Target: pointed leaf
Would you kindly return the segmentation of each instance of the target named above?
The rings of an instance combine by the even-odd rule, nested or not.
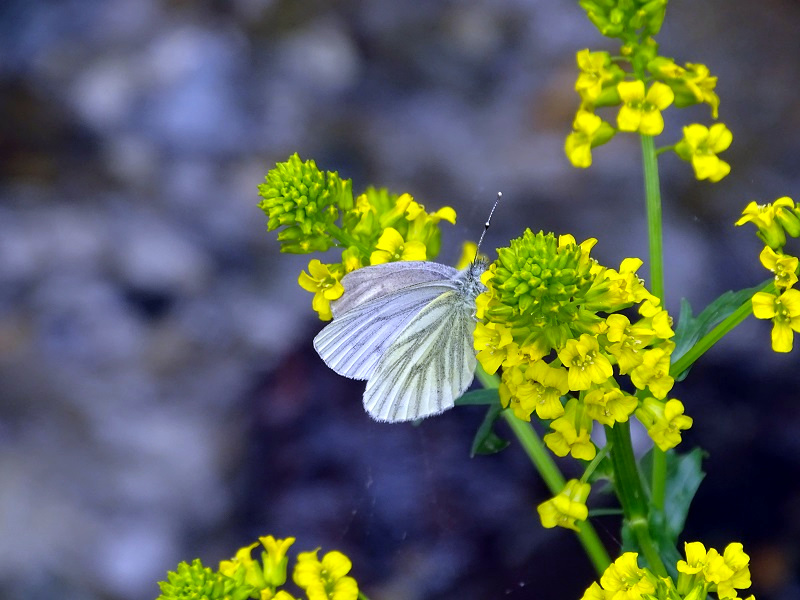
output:
[[[746,302],[750,301],[754,293],[762,289],[764,284],[745,289],[736,292],[730,291],[724,293],[712,302],[696,317],[692,317],[692,307],[686,299],[682,299],[678,325],[675,329],[675,336],[673,340],[676,345],[672,355],[672,362],[674,363],[691,349],[695,343]],[[679,381],[684,379],[689,369],[677,375],[675,379]]]
[[[499,417],[503,409],[498,402],[498,404],[490,406],[482,423],[476,433],[471,450],[471,458],[478,454],[493,454],[501,451],[509,445],[508,441],[501,438],[493,432],[493,428],[494,424]]]

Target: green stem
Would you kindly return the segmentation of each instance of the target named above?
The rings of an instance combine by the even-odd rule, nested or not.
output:
[[[517,418],[511,411],[505,410],[502,414],[554,497],[564,489],[566,482],[540,439],[530,424]],[[579,540],[598,574],[602,574],[611,562],[610,558],[591,523],[586,520],[578,524],[579,529],[577,533]]]
[[[612,427],[605,427],[607,439],[612,445],[611,454],[615,477],[614,478],[615,486],[626,520],[636,539],[639,547],[654,572],[659,575],[666,576],[667,572],[659,554],[657,546],[650,534],[648,522],[648,502],[636,463],[631,441],[629,423],[617,423]]]
[[[562,491],[566,483],[564,478],[539,437],[530,424],[517,418],[512,411],[506,410],[501,413],[550,491],[555,497]],[[591,523],[587,521],[579,522],[578,538],[598,574],[602,575],[611,562],[610,558]],[[487,374],[479,363],[476,372],[476,376],[483,386],[488,389],[495,389],[499,387],[500,381],[499,376]]]
[[[679,375],[685,371],[701,356],[725,335],[740,323],[752,313],[752,302],[748,299],[737,309],[730,315],[694,344],[689,351],[671,365],[670,370],[670,374],[674,377]],[[773,280],[768,280],[759,291],[771,293],[777,291]]]
[[[511,410],[502,412],[503,416],[544,481],[553,496],[558,495],[564,488],[566,481],[546,449],[542,441],[530,424],[517,418]]]
[[[663,252],[662,233],[662,215],[658,167],[653,136],[640,135],[644,176],[648,226],[651,292],[661,300],[663,306],[664,296]]]
[[[657,156],[653,136],[640,135],[641,142],[649,241],[649,257],[651,284],[651,292],[660,299],[664,306],[664,288],[663,253],[662,224],[663,220],[661,202]],[[653,506],[663,508],[665,501],[666,473],[666,463],[665,456],[656,448],[654,452],[654,458],[651,484]]]
[[[667,467],[666,464],[666,453],[657,446],[654,445],[652,451],[653,464],[652,465],[653,470],[652,477],[651,503],[655,509],[663,511],[665,504]]]

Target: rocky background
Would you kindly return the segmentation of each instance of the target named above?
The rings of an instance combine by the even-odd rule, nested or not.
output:
[[[374,424],[360,408],[361,385],[328,372],[310,346],[319,324],[295,278],[309,257],[282,255],[257,206],[256,188],[268,169],[294,152],[354,180],[355,191],[373,184],[411,193],[430,208],[451,204],[459,213],[458,225],[445,230],[442,262],[454,262],[461,240],[477,238],[496,191],[505,193],[487,242],[499,247],[529,227],[600,239],[592,255],[612,266],[627,256],[646,256],[638,143],[623,136],[599,150],[589,171],[571,169],[561,149],[576,106],[574,53],[605,44],[573,0],[434,1],[356,0],[3,0],[0,11],[0,597],[9,599],[130,600],[158,596],[157,582],[180,561],[198,557],[211,566],[261,535],[297,536],[296,550],[339,548],[353,557],[355,575],[369,596],[376,600],[578,598],[594,576],[572,535],[540,529],[534,507],[547,493],[517,446],[493,458],[467,456],[482,411],[463,408],[417,426]],[[790,0],[672,0],[661,37],[662,51],[682,61],[704,62],[720,77],[721,117],[734,133],[730,176],[717,185],[695,182],[689,166],[669,154],[662,158],[669,309],[676,314],[683,296],[699,310],[719,293],[765,280],[753,230],[732,226],[747,201],[800,196],[800,5]],[[675,391],[696,421],[684,444],[708,449],[707,476],[685,534],[717,547],[739,539],[753,558],[754,591],[760,600],[800,599],[797,571],[800,552],[800,404],[797,354],[778,357],[769,350],[769,325],[751,320],[710,352]],[[685,121],[709,118],[707,108],[668,112],[667,138],[676,141]],[[617,524],[600,519],[599,529],[614,548]]]

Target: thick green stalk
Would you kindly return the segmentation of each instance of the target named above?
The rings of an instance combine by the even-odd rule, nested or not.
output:
[[[663,576],[667,575],[666,569],[660,557],[657,546],[650,534],[648,520],[648,502],[637,466],[631,443],[629,422],[617,423],[612,427],[605,427],[608,442],[612,444],[610,453],[614,470],[614,476],[615,488],[627,522],[636,538],[639,547],[646,558],[652,570],[657,574]]]

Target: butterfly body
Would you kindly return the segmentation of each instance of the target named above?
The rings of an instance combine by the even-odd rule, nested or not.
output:
[[[475,324],[475,297],[485,289],[479,278],[486,269],[485,262],[477,261],[461,271],[442,264],[424,261],[404,261],[364,267],[346,275],[342,280],[345,291],[340,299],[332,303],[333,321],[318,334],[314,341],[315,348],[328,366],[341,375],[355,379],[368,380],[364,395],[364,407],[375,420],[393,422],[413,420],[439,413],[451,408],[472,382],[476,365],[473,335]]]

